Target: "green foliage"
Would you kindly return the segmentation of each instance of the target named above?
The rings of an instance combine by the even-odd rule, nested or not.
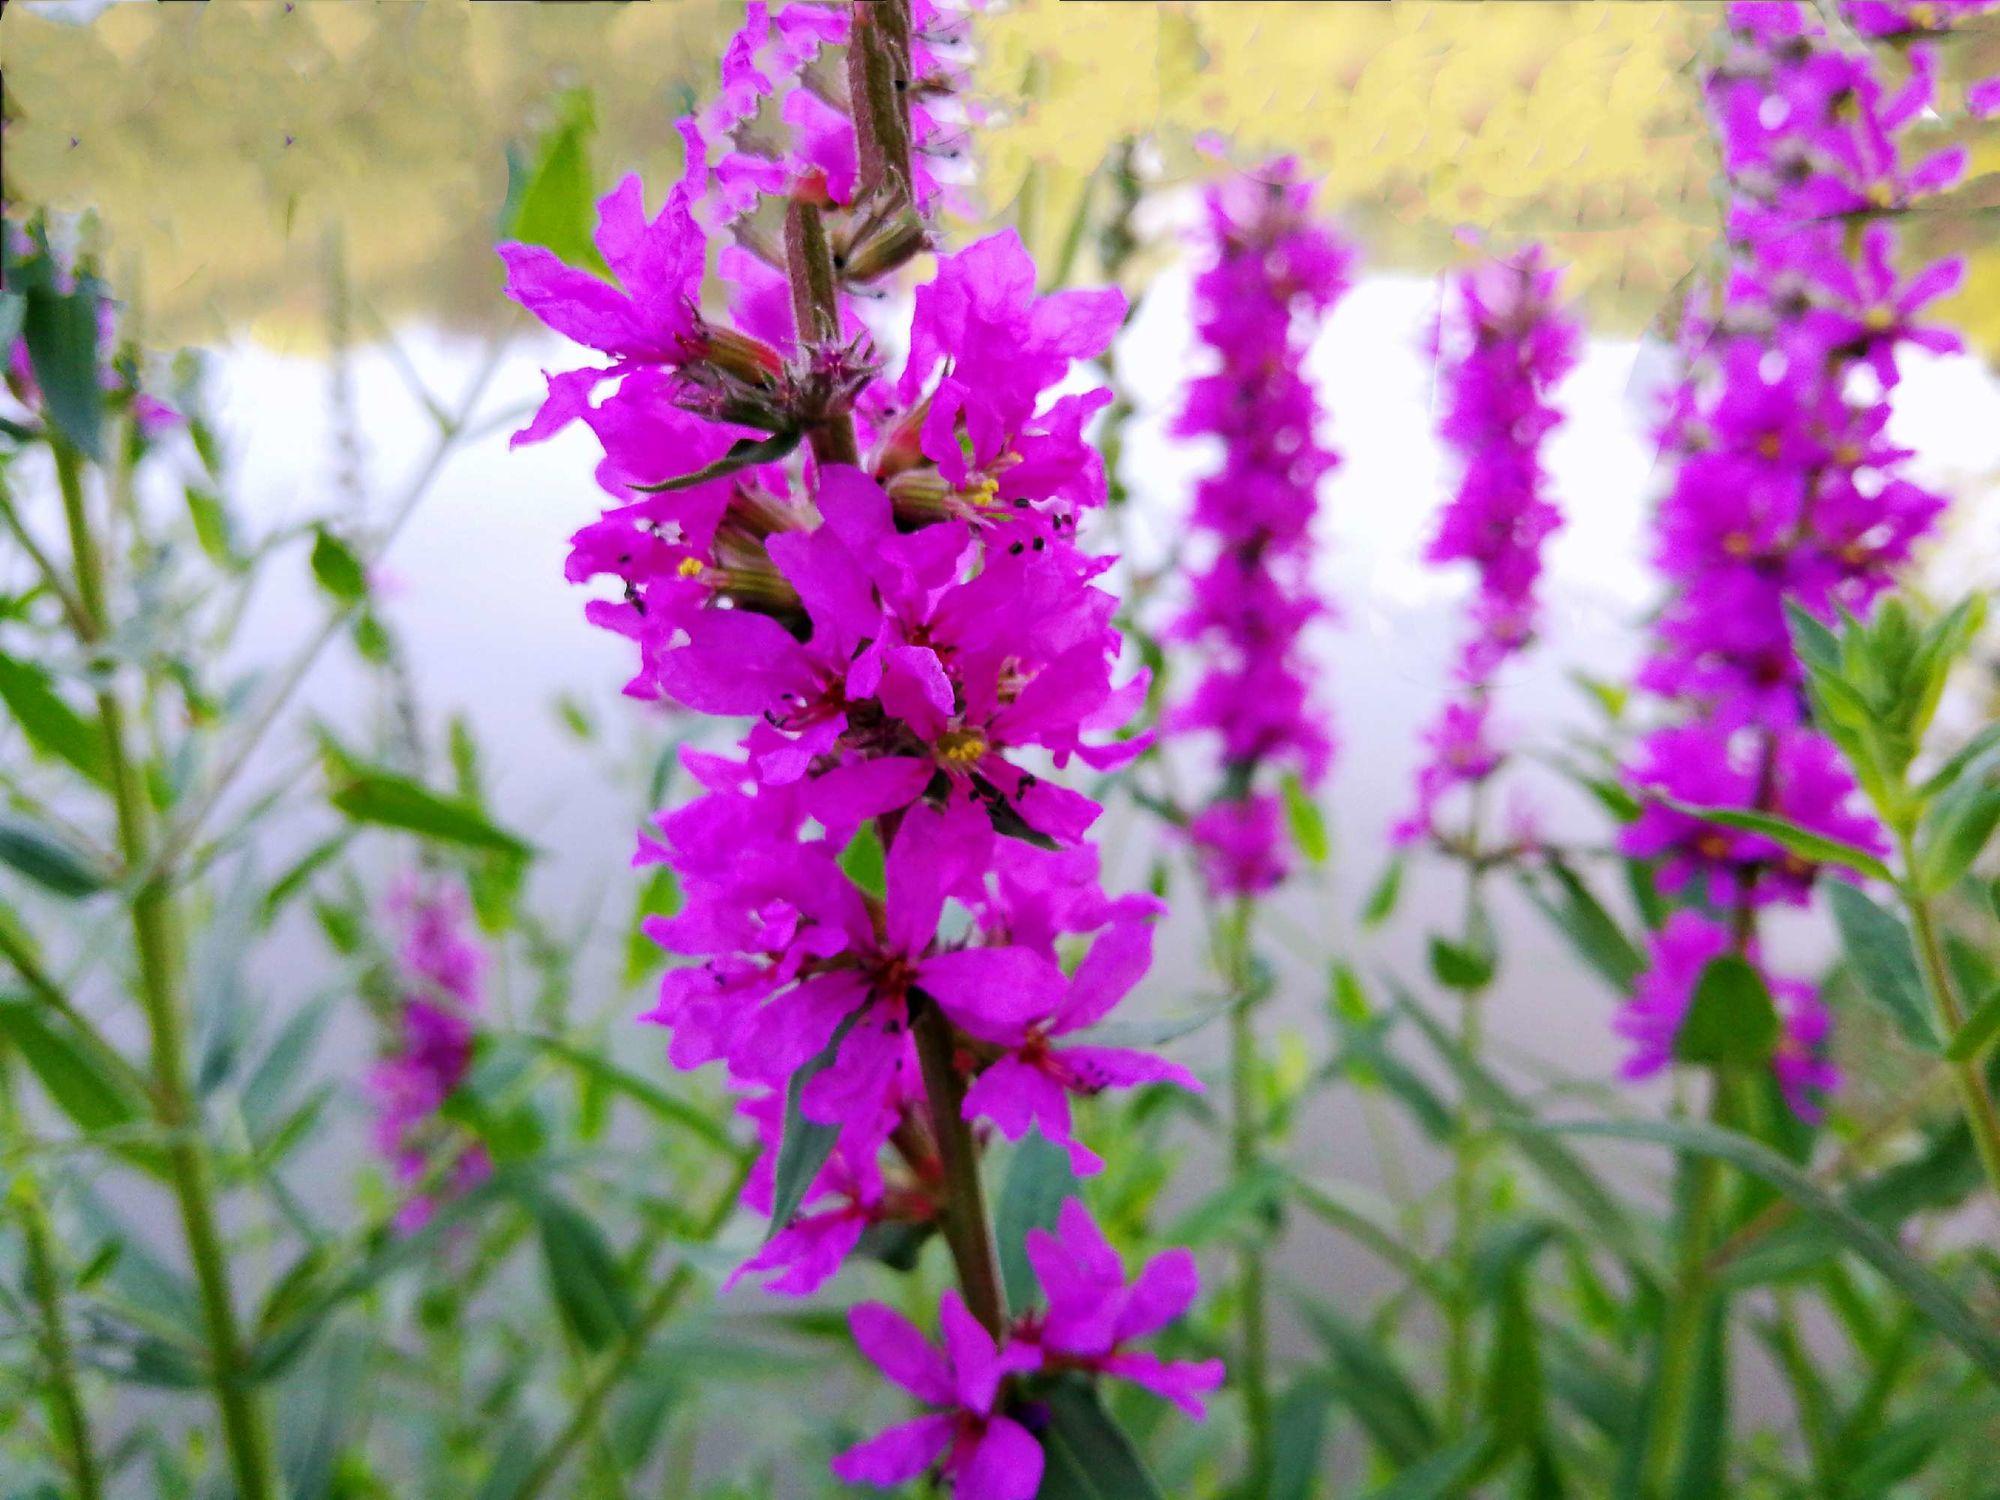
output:
[[[597,125],[590,93],[575,89],[561,99],[557,121],[540,137],[532,162],[523,162],[510,152],[508,195],[501,217],[501,238],[546,247],[567,264],[610,275],[593,238],[596,220],[588,145]]]
[[[1680,1062],[1726,1068],[1749,1069],[1767,1065],[1779,1040],[1780,1022],[1767,983],[1756,966],[1736,955],[1726,954],[1711,960],[1704,969],[1675,1040],[1675,1055]]]

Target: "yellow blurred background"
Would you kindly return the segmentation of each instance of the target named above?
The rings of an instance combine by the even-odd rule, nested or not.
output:
[[[529,142],[569,87],[595,94],[599,176],[634,167],[663,182],[678,162],[672,119],[710,85],[719,47],[740,18],[740,0],[661,0],[657,3],[477,4],[467,0],[215,0],[208,5],[72,4],[9,7],[0,22],[7,90],[6,191],[15,206],[96,211],[102,260],[155,342],[202,341],[238,329],[294,347],[321,326],[325,259],[335,231],[358,299],[380,316],[476,327],[502,315],[490,246],[506,183],[505,148]],[[1019,223],[1045,255],[1062,243],[1086,194],[1106,191],[1101,165],[1127,138],[1146,136],[1168,182],[1205,169],[1194,142],[1219,132],[1239,161],[1286,150],[1306,158],[1377,267],[1427,269],[1455,255],[1467,228],[1502,246],[1539,237],[1571,264],[1600,331],[1636,332],[1675,303],[1675,291],[1716,244],[1715,168],[1695,87],[1721,11],[1714,3],[1070,3],[996,0],[975,24],[978,90],[996,116],[976,142],[983,213]],[[1956,315],[1989,352],[2000,346],[2000,210],[1977,208],[1997,174],[1923,228],[1980,260]],[[2000,72],[2000,29],[1955,41],[1946,71],[1955,80]],[[2000,138],[1976,142],[1976,174],[2000,170]],[[1094,275],[1087,247],[1074,272]]]

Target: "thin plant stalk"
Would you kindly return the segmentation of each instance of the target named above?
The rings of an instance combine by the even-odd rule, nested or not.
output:
[[[1249,1180],[1263,1164],[1262,1119],[1257,1096],[1261,1070],[1251,971],[1251,927],[1254,905],[1240,897],[1222,923],[1220,965],[1232,997],[1229,1040],[1229,1104],[1232,1171],[1239,1183]],[[1238,1251],[1237,1314],[1242,1331],[1236,1373],[1243,1395],[1249,1450],[1246,1493],[1261,1494],[1269,1482],[1273,1461],[1273,1414],[1270,1387],[1267,1272],[1263,1248],[1253,1236]]]
[[[282,1494],[265,1417],[255,1391],[234,1302],[226,1251],[216,1212],[212,1167],[203,1145],[188,1077],[183,960],[185,944],[181,915],[165,869],[150,871],[125,893],[137,964],[140,998],[149,1033],[151,1097],[164,1140],[164,1156],[201,1305],[212,1390],[220,1412],[228,1458],[240,1500],[275,1500]],[[146,871],[151,861],[151,815],[141,773],[128,750],[122,703],[108,682],[96,695],[116,815],[120,856],[127,872]],[[60,438],[52,442],[74,563],[76,593],[87,629],[84,645],[98,648],[108,633],[103,564],[86,505],[78,457]]]
[[[1947,1038],[1954,1037],[1964,1024],[1965,1015],[1944,954],[1931,901],[1906,881],[1903,894],[1911,916],[1921,968],[1938,1019]],[[1967,1122],[1990,1186],[2000,1197],[2000,1113],[1985,1076],[1976,1059],[1954,1059],[1948,1062]],[[1908,833],[1898,834],[1905,870],[1914,869],[1913,851]]]
[[[27,1288],[38,1321],[35,1333],[43,1358],[46,1401],[51,1428],[78,1500],[102,1500],[103,1484],[87,1409],[83,1399],[70,1340],[56,1246],[40,1187],[29,1171],[18,1170],[8,1199],[22,1232]],[[14,1099],[10,1064],[5,1049],[0,1047],[0,1125],[8,1139],[22,1140],[22,1130]]]

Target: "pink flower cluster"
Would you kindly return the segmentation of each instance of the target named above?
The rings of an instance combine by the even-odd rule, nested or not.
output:
[[[1543,546],[1563,519],[1547,496],[1541,444],[1562,419],[1548,393],[1576,361],[1580,327],[1559,303],[1560,271],[1545,264],[1539,246],[1516,255],[1479,266],[1457,278],[1446,316],[1441,320],[1436,355],[1448,368],[1441,436],[1463,463],[1462,478],[1426,554],[1432,564],[1471,563],[1478,588],[1469,608],[1471,629],[1454,672],[1458,690],[1424,737],[1430,753],[1417,772],[1415,809],[1393,832],[1399,844],[1437,836],[1439,809],[1455,790],[1477,785],[1493,775],[1504,759],[1490,724],[1492,688],[1502,667],[1529,644],[1536,627]]]
[[[609,357],[609,363],[551,376],[549,402],[516,441],[533,441],[580,417],[603,445],[597,477],[615,503],[573,540],[569,576],[614,579],[619,597],[589,605],[592,620],[633,640],[639,664],[628,693],[750,725],[731,753],[683,752],[700,795],[661,817],[637,857],[676,872],[684,906],[650,933],[689,964],[668,972],[650,1020],[669,1029],[676,1066],[723,1065],[765,1147],[744,1201],[765,1215],[779,1209],[781,1150],[809,1130],[827,1144],[799,1206],[739,1272],[790,1296],[819,1290],[875,1228],[944,1233],[964,1276],[953,1144],[1042,1131],[1085,1174],[1102,1165],[1075,1134],[1072,1099],[1141,1083],[1201,1084],[1177,1064],[1090,1038],[1148,968],[1155,899],[1105,894],[1088,832],[1101,809],[1051,773],[1121,766],[1146,747],[1116,734],[1145,699],[1144,676],[1121,681],[1114,598],[1096,583],[1112,562],[1079,546],[1078,525],[1106,496],[1103,464],[1083,433],[1108,391],[1053,395],[1074,364],[1104,351],[1124,316],[1117,291],[1037,294],[1035,265],[1012,232],[939,256],[894,332],[887,281],[932,242],[922,214],[942,189],[926,163],[958,105],[947,96],[932,8],[883,0],[864,7],[756,6],[725,58],[723,95],[684,125],[689,170],[650,219],[634,178],[603,199],[596,243],[618,286],[530,246],[502,245],[510,294],[553,329]],[[898,1383],[954,1413],[876,1457],[843,1460],[856,1477],[914,1474],[940,1457],[964,1496],[1028,1496],[1037,1471],[1008,1412],[1026,1397],[1008,1372],[1152,1369],[1115,1345],[1020,1354],[1033,1325],[945,1302],[950,1363],[920,1360],[869,1313],[856,1330]],[[843,43],[852,91],[845,109],[799,80],[809,60]],[[773,107],[793,131],[778,155],[738,142],[736,128]],[[887,56],[908,129],[868,112]],[[1119,1286],[1094,1284],[1077,1322],[1121,1304]],[[699,299],[712,259],[725,311],[711,318]],[[899,373],[884,370],[878,345],[907,348]],[[766,239],[767,206],[784,218],[782,244]],[[1159,1325],[1118,1323],[1119,1343]]]
[[[1124,1378],[1171,1401],[1196,1420],[1205,1414],[1204,1396],[1221,1384],[1221,1361],[1169,1362],[1129,1345],[1166,1327],[1184,1313],[1199,1289],[1194,1258],[1188,1250],[1169,1251],[1153,1259],[1129,1285],[1120,1259],[1076,1198],[1062,1204],[1057,1231],[1030,1230],[1026,1252],[1044,1293],[1045,1305],[1021,1315],[997,1342],[952,1292],[942,1306],[943,1351],[932,1346],[909,1320],[879,1302],[860,1305],[850,1315],[856,1342],[887,1378],[937,1411],[892,1428],[838,1457],[833,1470],[843,1480],[889,1486],[910,1482],[935,1465],[954,1480],[959,1500],[1031,1500],[1041,1481],[1044,1457],[1028,1426],[1045,1418],[1033,1404],[1013,1414],[998,1409],[997,1397],[1009,1375],[1078,1373]]]
[[[1966,160],[1958,149],[1912,160],[1901,140],[1932,104],[1937,64],[1932,47],[1911,45],[1907,79],[1892,89],[1869,54],[1835,46],[1808,6],[1739,3],[1729,10],[1730,49],[1707,85],[1733,192],[1727,228],[1736,254],[1717,312],[1689,318],[1690,373],[1670,409],[1665,438],[1679,465],[1658,517],[1656,558],[1672,587],[1641,684],[1687,707],[1687,721],[1658,731],[1640,746],[1630,772],[1649,804],[1624,837],[1628,854],[1663,858],[1662,885],[1720,908],[1806,902],[1819,869],[1763,837],[1690,817],[1682,805],[1758,809],[1833,838],[1879,852],[1881,833],[1853,807],[1854,788],[1834,749],[1806,725],[1800,671],[1785,623],[1787,602],[1830,620],[1838,608],[1865,613],[1932,526],[1944,502],[1906,476],[1908,454],[1885,435],[1903,350],[1955,350],[1954,336],[1923,324],[1922,310],[1957,286],[1962,267],[1950,260],[1906,271],[1899,261],[1895,215],[1958,179]],[[1671,1035],[1698,971],[1673,956],[1733,942],[1725,922],[1695,913],[1681,919],[1622,1024],[1629,1036]],[[1773,981],[1789,1036],[1779,1056],[1811,1054],[1827,1029],[1816,999],[1788,981]],[[1852,4],[1848,15],[1865,33],[1905,35],[1914,7]],[[1831,1074],[1790,1069],[1799,1086],[1830,1084]],[[1647,1045],[1633,1059],[1642,1068],[1658,1048]]]
[[[1204,551],[1191,575],[1191,601],[1167,634],[1200,652],[1205,668],[1196,689],[1167,716],[1168,731],[1217,742],[1222,789],[1187,828],[1212,890],[1247,894],[1275,886],[1288,870],[1278,798],[1255,780],[1259,767],[1287,768],[1310,789],[1323,779],[1333,751],[1323,715],[1315,709],[1303,634],[1326,610],[1312,581],[1312,527],[1320,483],[1339,461],[1319,438],[1320,409],[1302,368],[1313,334],[1347,288],[1352,252],[1310,213],[1312,189],[1288,158],[1216,185],[1205,198],[1208,262],[1194,282],[1194,326],[1215,361],[1211,372],[1192,382],[1175,428],[1178,435],[1219,440],[1223,462],[1196,489],[1190,521]]]
[[[463,1081],[472,1063],[485,955],[464,930],[468,909],[458,887],[427,877],[412,876],[392,890],[387,913],[400,932],[397,976],[404,987],[389,1051],[368,1072],[367,1088],[376,1108],[374,1135],[377,1148],[390,1163],[399,1182],[408,1185],[438,1173],[448,1188],[459,1192],[487,1177],[491,1162],[479,1144],[456,1138],[438,1114],[447,1099]],[[436,1200],[430,1192],[415,1193],[397,1214],[397,1228],[406,1234],[421,1228],[435,1212]]]

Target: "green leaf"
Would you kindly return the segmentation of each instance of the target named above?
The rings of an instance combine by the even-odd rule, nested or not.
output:
[[[260,904],[259,919],[261,924],[266,925],[273,921],[286,905],[310,884],[314,876],[341,853],[353,836],[353,830],[344,829],[315,845],[297,860],[266,890]]]
[[[104,291],[94,277],[80,276],[67,294],[56,289],[50,267],[43,262],[39,274],[25,278],[22,334],[50,422],[70,446],[94,462],[103,459],[102,428],[104,393],[100,377],[99,310]]]
[[[1414,1463],[1433,1448],[1437,1435],[1436,1422],[1416,1387],[1376,1337],[1323,1301],[1301,1299],[1299,1306],[1310,1329],[1326,1349],[1331,1362],[1330,1377],[1338,1397],[1385,1455],[1399,1465]]]
[[[1930,805],[1920,826],[1913,876],[1919,892],[1932,896],[1949,890],[1969,871],[1987,845],[2000,821],[2000,785],[1987,784],[1983,778],[1964,778]]]
[[[1457,991],[1470,992],[1481,990],[1492,982],[1497,962],[1490,949],[1433,935],[1429,942],[1430,971],[1440,984]]]
[[[1895,876],[1880,859],[1865,849],[1818,833],[1771,814],[1739,808],[1708,807],[1661,798],[1666,805],[1686,815],[1725,827],[1763,835],[1808,863],[1839,865],[1891,884]]]
[[[1385,1485],[1369,1492],[1362,1500],[1453,1500],[1470,1493],[1469,1484],[1485,1465],[1492,1440],[1483,1430],[1475,1430],[1472,1434],[1416,1463]]]
[[[185,501],[197,542],[206,556],[217,565],[234,569],[241,566],[242,560],[238,554],[229,513],[220,497],[210,489],[191,484],[184,487]]]
[[[128,1086],[97,1049],[66,1026],[54,1024],[34,1001],[0,999],[0,1035],[15,1049],[58,1108],[85,1134],[131,1128],[148,1119],[147,1102]]]
[[[1133,1443],[1106,1410],[1092,1385],[1065,1379],[1047,1395],[1048,1423],[1040,1435],[1044,1452],[1044,1473],[1035,1500],[1166,1500],[1162,1491],[1148,1472]]]
[[[592,237],[597,222],[588,147],[596,125],[590,93],[580,89],[569,92],[561,102],[561,114],[554,126],[541,137],[532,166],[514,182],[502,217],[501,238],[548,248],[567,264],[609,276],[608,268]]]
[[[49,758],[64,762],[99,786],[110,784],[102,728],[93,720],[86,720],[58,695],[47,672],[0,652],[0,697],[37,752]]]
[[[1018,1311],[1038,1301],[1038,1285],[1024,1247],[1030,1229],[1054,1231],[1062,1203],[1072,1197],[1081,1197],[1082,1187],[1071,1168],[1067,1151],[1049,1141],[1037,1131],[1032,1131],[1015,1147],[995,1212],[995,1230],[1001,1272],[1008,1305]]]
[[[680,491],[747,468],[775,462],[787,456],[799,446],[804,434],[798,430],[784,430],[762,439],[740,438],[721,457],[697,470],[654,483],[631,483],[627,487],[638,492],[653,493]]]
[[[1570,941],[1577,952],[1618,996],[1627,996],[1647,964],[1644,956],[1581,878],[1560,861],[1551,861],[1547,868],[1559,891],[1552,897],[1542,884],[1523,874],[1520,884],[1531,901]]]
[[[1907,1039],[1926,1052],[1938,1053],[1942,1045],[1932,1020],[1911,938],[1903,922],[1847,882],[1835,881],[1826,883],[1827,898],[1841,938],[1843,949],[1864,998],[1886,1011]]]
[[[1296,772],[1287,772],[1279,784],[1289,832],[1294,844],[1305,859],[1312,865],[1323,865],[1330,856],[1330,843],[1322,811]]]
[[[21,818],[0,814],[0,863],[5,863],[53,894],[78,900],[106,889],[110,881],[56,833]]]
[[[535,1195],[532,1203],[551,1292],[566,1327],[586,1349],[599,1350],[633,1325],[635,1312],[616,1257],[594,1223],[562,1197],[546,1192]]]
[[[535,852],[526,842],[496,826],[475,806],[439,795],[405,776],[362,767],[340,772],[330,801],[336,809],[358,822],[394,828],[469,847],[492,850],[525,860]]]
[[[1775,1151],[1744,1135],[1709,1125],[1670,1121],[1609,1121],[1545,1122],[1523,1119],[1505,1123],[1504,1128],[1523,1132],[1617,1139],[1653,1144],[1724,1160],[1773,1188],[1835,1233],[1845,1248],[1876,1269],[1941,1334],[1956,1345],[1991,1378],[2000,1380],[2000,1336],[1940,1278],[1901,1249],[1895,1239],[1823,1188]]]
[[[310,558],[311,569],[316,580],[329,596],[344,605],[354,605],[367,595],[367,581],[365,568],[352,548],[324,527],[316,527]]]
[[[1272,1458],[1267,1500],[1312,1500],[1321,1470],[1321,1456],[1334,1397],[1333,1384],[1321,1375],[1307,1374],[1297,1379],[1279,1398],[1272,1411]]]
[[[1485,1395],[1486,1409],[1493,1422],[1498,1443],[1506,1449],[1529,1448],[1539,1443],[1544,1425],[1545,1391],[1537,1328],[1527,1295],[1524,1277],[1517,1271],[1504,1277],[1495,1299],[1493,1338]]]
[[[780,1144],[774,1171],[773,1194],[768,1236],[774,1236],[788,1227],[829,1156],[839,1134],[839,1127],[806,1120],[800,1109],[800,1098],[811,1081],[831,1066],[847,1036],[866,1010],[864,1005],[843,1019],[823,1049],[813,1058],[800,1067],[788,1083]]]
[[[1784,607],[1794,646],[1802,662],[1812,671],[1838,676],[1841,670],[1842,656],[1839,640],[1831,630],[1795,601],[1787,599]]]
[[[840,855],[838,864],[853,884],[866,894],[880,900],[885,898],[886,891],[884,850],[873,824],[868,822],[858,829]]]
[[[1767,982],[1751,962],[1736,954],[1722,954],[1705,965],[1673,1046],[1677,1061],[1698,1065],[1756,1067],[1768,1062],[1779,1039],[1780,1024]]]
[[[1377,928],[1392,915],[1399,899],[1406,862],[1400,854],[1390,859],[1366,900],[1361,915],[1363,928]]]
[[[1975,1062],[2000,1034],[2000,988],[1995,988],[1977,1003],[1946,1049],[1946,1057],[1953,1062]]]

